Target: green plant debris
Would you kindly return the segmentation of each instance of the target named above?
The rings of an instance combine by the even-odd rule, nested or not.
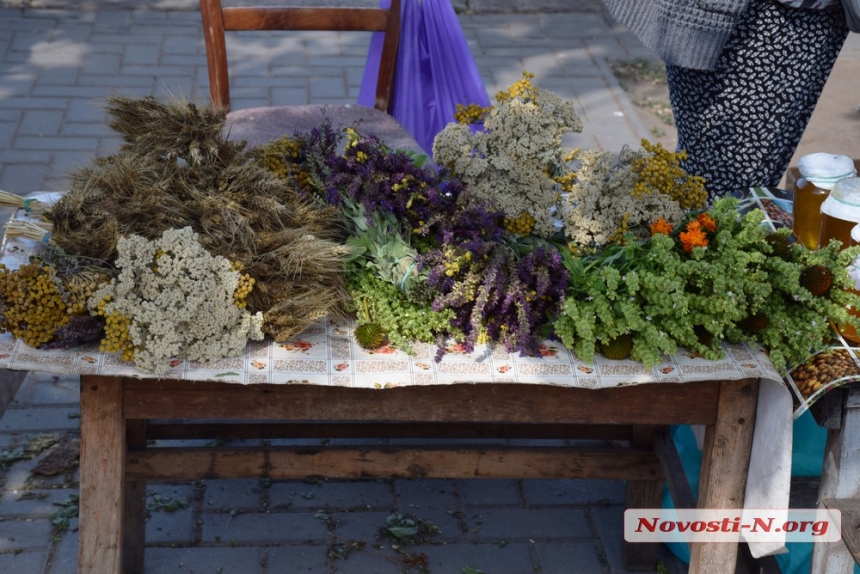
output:
[[[49,493],[43,492],[26,491],[21,494],[17,500],[19,501],[28,500],[41,500],[47,498],[48,494]]]
[[[382,534],[400,544],[418,544],[426,542],[428,537],[441,533],[440,529],[432,523],[409,514],[393,513],[386,518],[386,525],[381,530]]]
[[[422,553],[410,553],[401,548],[395,548],[395,549],[401,557],[399,562],[406,568],[405,572],[411,572],[414,567],[422,574],[429,574],[429,560],[426,554]]]
[[[4,468],[9,464],[20,460],[24,460],[31,458],[23,446],[18,446],[13,448],[0,451],[0,463]]]
[[[69,527],[71,519],[79,517],[79,496],[76,494],[70,494],[68,500],[64,502],[56,502],[52,504],[60,508],[49,516],[50,518],[55,534],[66,532]]]
[[[181,500],[168,497],[162,497],[152,493],[150,493],[148,497],[152,499],[146,502],[146,510],[150,512],[164,512],[173,513],[177,511],[188,507],[188,502]]]
[[[8,464],[23,460],[29,460],[35,457],[58,444],[62,440],[62,436],[58,434],[47,434],[45,435],[39,435],[33,438],[25,445],[21,445],[6,449],[0,450],[0,467],[6,468]]]
[[[466,566],[462,569],[461,573],[464,574],[486,574],[484,571],[474,567],[470,566]]]
[[[330,547],[327,553],[328,558],[332,560],[345,560],[351,552],[359,551],[365,548],[367,542],[359,540],[354,540],[347,543],[335,544]]]
[[[388,516],[384,527],[380,528],[381,535],[390,540],[390,546],[399,556],[399,562],[404,568],[404,572],[411,572],[415,569],[422,574],[429,574],[429,558],[424,554],[419,552],[413,553],[406,550],[407,546],[414,544],[425,544],[429,542],[429,538],[441,532],[439,528],[429,521],[419,518],[411,514],[404,514],[396,512]]]

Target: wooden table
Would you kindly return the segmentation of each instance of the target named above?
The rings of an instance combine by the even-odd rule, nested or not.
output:
[[[659,508],[668,452],[663,431],[668,424],[704,424],[706,429],[698,506],[708,508],[742,508],[758,397],[759,379],[711,381],[682,384],[647,384],[598,390],[553,386],[488,383],[420,386],[378,390],[309,385],[236,384],[81,375],[81,431],[79,571],[98,573],[143,573],[145,494],[146,481],[255,477],[280,479],[397,477],[414,478],[588,478],[625,479],[628,507]],[[455,447],[338,447],[180,448],[148,445],[150,439],[245,438],[276,438],[339,437],[368,438],[416,437],[507,438],[612,438],[628,447],[463,446],[460,440]],[[737,545],[712,542],[693,546],[690,573],[724,573],[736,561]],[[625,559],[630,568],[649,560],[652,569],[655,545],[626,544]]]

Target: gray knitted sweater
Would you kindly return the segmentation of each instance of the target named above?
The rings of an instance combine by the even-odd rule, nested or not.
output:
[[[713,69],[722,50],[729,38],[739,17],[747,7],[750,0],[603,0],[611,15],[629,29],[650,49],[668,64],[695,69]]]

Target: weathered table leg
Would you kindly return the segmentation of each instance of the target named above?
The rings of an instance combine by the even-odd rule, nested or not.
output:
[[[751,451],[758,392],[758,382],[745,381],[722,381],[715,424],[706,426],[697,508],[726,509],[736,509],[743,508],[747,474]],[[738,545],[722,543],[699,543],[691,545],[690,574],[705,574],[726,572],[736,564]]]
[[[136,480],[126,480],[124,486],[123,574],[144,574],[144,567],[146,507],[146,481]],[[127,448],[142,448],[146,446],[146,420],[126,420]]]
[[[123,483],[125,454],[125,426],[122,408],[122,382],[121,378],[94,376],[81,376],[81,409],[80,496],[79,572],[109,574],[122,572]]]
[[[662,503],[663,480],[642,481],[638,480],[627,480],[625,490],[626,508],[660,508]],[[660,546],[658,543],[629,543],[625,540],[622,544],[622,560],[624,568],[628,570],[654,570]],[[658,429],[655,425],[634,425],[630,445],[635,448],[653,448]]]
[[[819,507],[823,506],[822,501],[826,499],[860,499],[860,387],[852,386],[844,389],[841,422],[838,429],[828,430],[819,494]],[[812,572],[851,572],[854,564],[851,554],[842,542],[826,544],[822,543],[813,545]]]

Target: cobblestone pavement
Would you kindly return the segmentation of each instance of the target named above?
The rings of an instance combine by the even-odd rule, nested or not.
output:
[[[442,574],[483,571],[489,574],[622,573],[620,552],[623,483],[586,480],[393,480],[308,482],[234,480],[149,485],[146,539],[147,573],[394,573],[423,571],[409,564],[410,556],[426,555],[428,572]],[[97,156],[113,152],[120,142],[105,126],[104,99],[111,94],[208,98],[206,64],[196,2],[164,0],[143,5],[129,1],[70,2],[60,0],[0,1],[0,188],[23,195],[36,190],[63,189],[64,174]],[[490,95],[519,78],[523,69],[535,73],[539,85],[575,101],[586,128],[565,145],[618,150],[625,144],[637,145],[646,130],[609,69],[607,58],[631,59],[647,53],[629,33],[609,23],[595,2],[549,2],[471,0],[459,3],[461,22]],[[76,472],[73,457],[79,430],[78,379],[29,373],[0,422],[0,572],[14,574],[61,574],[77,572]],[[361,35],[341,34],[276,41],[272,36],[243,40],[252,56],[234,72],[234,107],[313,102],[344,103],[356,100],[367,42]],[[398,552],[380,534],[388,517],[395,513],[416,515],[442,531]],[[61,447],[72,454],[70,467],[55,463],[48,476],[44,459]]]
[[[0,154],[0,189],[22,194],[38,190],[63,189],[63,175],[97,155],[115,151],[119,140],[108,130],[102,104],[109,94],[194,97],[203,101],[208,100],[208,79],[199,15],[194,11],[124,10],[102,9],[96,11],[0,8]],[[647,53],[629,33],[609,24],[602,12],[548,14],[462,14],[461,22],[490,95],[518,80],[523,70],[534,72],[539,85],[575,102],[584,123],[584,132],[566,144],[617,151],[625,144],[637,145],[646,130],[606,63],[608,58],[633,58]],[[311,102],[343,103],[356,101],[361,80],[368,35],[346,33],[334,36],[307,36],[278,41],[272,36],[241,40],[251,57],[241,62],[231,77],[234,108]]]

